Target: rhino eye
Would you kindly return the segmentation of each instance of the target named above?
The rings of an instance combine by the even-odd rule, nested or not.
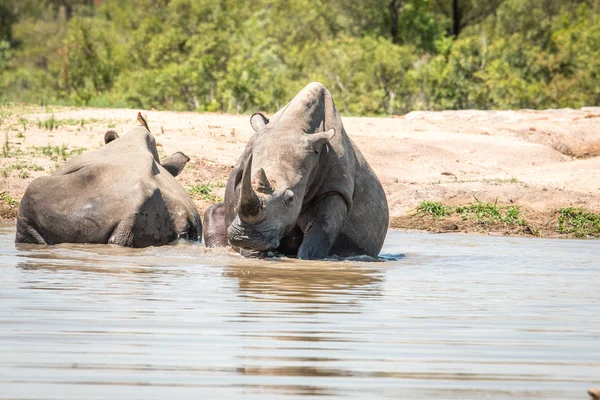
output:
[[[291,204],[294,198],[294,194],[292,190],[287,188],[283,195],[283,199],[286,206],[291,206]]]

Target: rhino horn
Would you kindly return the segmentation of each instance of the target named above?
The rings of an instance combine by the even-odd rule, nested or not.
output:
[[[253,224],[259,221],[262,208],[262,205],[260,200],[252,187],[251,179],[252,159],[252,155],[250,155],[243,171],[241,186],[241,191],[237,209],[237,210],[241,220],[247,223]]]
[[[266,192],[272,192],[272,188],[270,183],[263,168],[260,168],[257,172],[255,176],[255,179],[259,187],[259,191]]]

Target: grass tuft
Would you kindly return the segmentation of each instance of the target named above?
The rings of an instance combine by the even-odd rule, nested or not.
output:
[[[205,184],[200,184],[187,188],[187,190],[191,197],[203,200],[210,201],[218,202],[223,200],[221,198],[213,194],[212,191],[215,187],[209,183]]]
[[[11,195],[6,191],[2,191],[4,192],[0,192],[0,201],[6,203],[9,207],[14,208],[18,207],[20,202],[11,197]]]
[[[464,220],[469,219],[474,220],[482,224],[497,222],[504,222],[505,224],[526,226],[527,222],[520,216],[520,208],[517,206],[499,206],[496,201],[493,203],[488,202],[484,203],[475,198],[476,201],[466,206],[457,207],[455,211],[461,215]]]
[[[46,129],[51,131],[58,128],[62,126],[77,126],[82,129],[87,124],[102,122],[101,120],[95,119],[76,118],[62,119],[57,119],[53,113],[50,117],[45,120],[38,120],[37,125],[39,129]],[[26,125],[25,121],[24,128]]]
[[[29,171],[42,171],[45,169],[38,165],[33,163],[29,164],[24,162],[20,162],[9,166],[1,170],[0,173],[5,179],[9,176],[11,171],[16,170],[20,171],[19,176],[22,178],[26,178],[30,176]]]
[[[455,213],[461,216],[463,220],[471,220],[484,225],[492,223],[504,223],[508,225],[528,226],[526,220],[521,216],[519,207],[511,205],[507,206],[498,205],[497,201],[493,203],[486,202],[482,202],[475,198],[475,202],[467,205],[454,208],[445,205],[440,202],[430,201],[423,201],[416,208],[417,214],[424,214],[429,215],[436,219],[442,219]]]
[[[581,208],[567,207],[569,208],[562,208],[558,210],[557,229],[560,233],[572,234],[577,237],[581,237],[600,236],[600,215]]]
[[[439,202],[429,201],[423,201],[418,205],[416,209],[418,214],[426,214],[431,215],[435,218],[442,218],[449,215],[451,211],[449,207],[446,206]]]
[[[5,140],[2,147],[2,154],[4,158],[9,157],[10,153],[10,147],[9,143],[8,132],[5,132]]]
[[[26,118],[22,117],[19,118],[19,123],[22,125],[24,133],[27,129],[27,127],[29,122]]]
[[[40,154],[49,157],[52,161],[57,161],[61,159],[65,161],[70,158],[81,154],[88,149],[84,148],[85,147],[69,150],[67,144],[63,144],[60,146],[54,146],[50,145],[38,147],[34,146],[31,147],[31,154],[34,155]]]
[[[51,131],[59,127],[58,121],[56,119],[54,114],[53,113],[50,117],[45,120],[41,121],[42,120],[38,120],[37,123],[39,129],[46,129]]]

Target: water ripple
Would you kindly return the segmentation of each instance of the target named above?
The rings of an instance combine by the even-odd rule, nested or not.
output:
[[[239,398],[292,398],[325,396],[350,398],[543,399],[586,398],[587,386],[600,386],[600,295],[597,289],[599,241],[569,241],[390,232],[381,256],[376,259],[362,257],[311,262],[284,258],[267,260],[245,259],[224,249],[214,250],[186,242],[161,248],[128,249],[112,246],[61,245],[49,247],[13,244],[14,227],[0,225],[0,267],[4,276],[0,289],[0,399]]]

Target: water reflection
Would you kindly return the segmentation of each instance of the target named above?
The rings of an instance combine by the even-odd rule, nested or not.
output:
[[[351,305],[356,304],[355,298],[343,297],[352,294],[357,295],[362,298],[375,297],[379,296],[385,272],[385,268],[376,268],[350,262],[328,262],[324,261],[310,262],[292,259],[283,259],[276,261],[262,261],[251,264],[228,265],[225,269],[224,276],[237,279],[241,293],[253,300],[293,303],[320,304],[344,304]],[[317,312],[318,307],[310,307]]]
[[[593,316],[600,312],[600,298],[596,289],[598,242],[538,240],[390,233],[381,263],[364,259],[312,262],[291,259],[249,260],[229,252],[186,243],[157,248],[127,249],[109,246],[62,245],[14,247],[14,228],[0,229],[0,268],[4,274],[0,290],[0,398],[23,399],[54,397],[63,399],[126,398],[292,398],[324,396],[354,398],[564,399],[585,397],[588,386],[599,386],[600,325]]]
[[[280,381],[283,377],[294,379],[353,377],[352,373],[345,369],[330,366],[341,359],[333,357],[305,357],[306,351],[319,353],[340,351],[340,344],[349,346],[362,339],[343,329],[338,329],[329,322],[345,315],[359,315],[365,311],[363,300],[375,301],[381,297],[386,270],[385,265],[367,260],[308,262],[291,258],[225,266],[223,275],[237,280],[240,297],[251,302],[267,303],[263,307],[241,311],[231,322],[242,322],[248,324],[259,322],[273,321],[268,329],[250,329],[242,331],[238,334],[245,341],[250,343],[239,357],[243,365],[236,370],[240,375]],[[275,395],[316,396],[334,395],[335,391],[328,385],[287,385],[283,383],[261,386],[261,393]]]
[[[105,265],[94,262],[94,259],[70,258],[58,260],[48,259],[41,257],[30,257],[28,261],[17,262],[16,267],[26,271],[39,271],[43,270],[52,272],[73,271],[84,273],[95,273],[111,275],[145,275],[150,277],[157,274],[164,275],[181,275],[185,273],[180,270],[170,270],[162,268],[154,268],[151,266],[134,266],[125,264],[113,263],[109,263],[109,265]],[[34,261],[37,258],[44,261]]]

